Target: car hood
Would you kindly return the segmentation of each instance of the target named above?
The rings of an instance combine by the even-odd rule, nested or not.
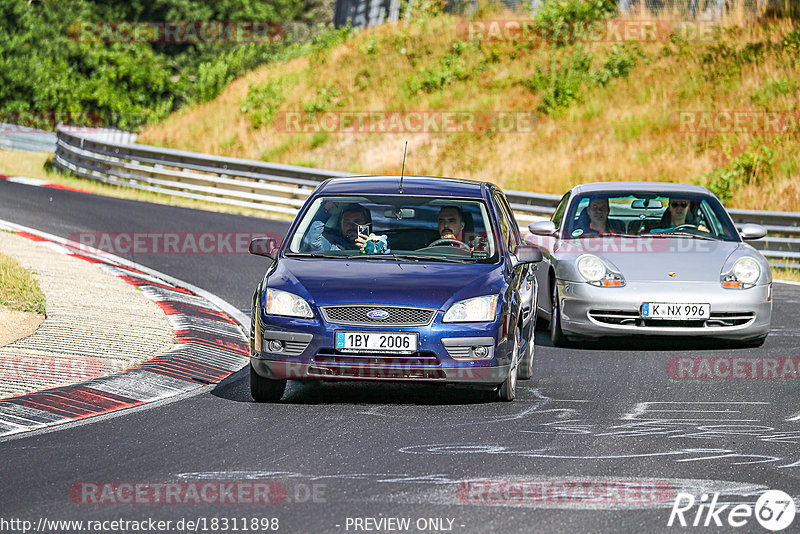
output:
[[[559,278],[574,280],[582,280],[574,266],[575,260],[583,254],[593,254],[601,258],[620,271],[627,281],[654,281],[719,282],[721,271],[729,256],[742,246],[741,243],[687,238],[628,238],[617,237],[579,240],[562,241],[555,253],[561,265]]]
[[[301,296],[316,306],[348,304],[372,304],[397,305],[444,309],[457,300],[501,292],[504,281],[500,265],[445,263],[398,262],[390,260],[355,260],[351,261],[320,259],[303,259],[281,258],[274,271],[269,274],[266,286],[292,292]]]

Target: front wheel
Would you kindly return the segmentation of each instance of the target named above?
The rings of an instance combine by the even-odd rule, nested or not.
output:
[[[517,377],[520,380],[528,380],[533,376],[534,354],[535,349],[533,332],[531,332],[531,337],[528,342],[526,350],[520,359]]]
[[[277,402],[282,398],[286,385],[287,380],[271,379],[262,377],[256,373],[251,362],[250,367],[250,384],[251,396],[257,402]]]
[[[551,342],[555,345],[553,346],[562,347],[567,345],[567,339],[563,332],[561,325],[560,312],[560,302],[558,292],[558,287],[557,280],[553,280],[553,287],[551,297],[551,308],[550,331]]]
[[[503,401],[514,401],[516,394],[516,389],[519,359],[519,346],[520,334],[519,329],[516,329],[514,334],[510,368],[506,379],[500,387],[497,393],[498,400]]]

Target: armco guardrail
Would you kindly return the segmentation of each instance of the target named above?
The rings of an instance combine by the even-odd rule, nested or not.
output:
[[[58,127],[55,162],[59,168],[84,177],[108,183],[176,196],[257,209],[272,213],[294,216],[314,188],[326,178],[354,176],[348,173],[217,156],[138,144],[113,142],[99,134],[83,135]],[[767,226],[768,237],[751,243],[777,266],[800,269],[800,213],[750,210],[728,210],[737,224],[758,223]],[[524,224],[550,216],[561,197],[555,195],[506,190],[506,194],[518,220]]]

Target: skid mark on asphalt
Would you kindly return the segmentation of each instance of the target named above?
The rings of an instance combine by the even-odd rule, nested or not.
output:
[[[787,454],[787,446],[800,445],[800,428],[791,424],[785,429],[780,425],[800,420],[800,412],[782,421],[764,421],[766,415],[771,413],[771,403],[758,401],[719,401],[707,402],[649,401],[635,403],[631,410],[621,414],[615,421],[595,422],[582,412],[580,403],[576,408],[559,408],[561,402],[576,402],[549,399],[521,413],[525,419],[516,432],[534,435],[562,435],[573,437],[563,445],[555,445],[549,440],[546,447],[521,448],[496,442],[494,437],[490,443],[444,443],[399,447],[398,452],[410,454],[460,455],[465,454],[507,455],[527,458],[590,461],[661,458],[677,463],[716,462],[731,466],[763,464],[782,469],[800,467],[800,459],[795,452]],[[625,449],[625,453],[602,454],[603,449],[610,447]],[[714,447],[694,446],[710,442]],[[641,438],[657,438],[644,442]]]

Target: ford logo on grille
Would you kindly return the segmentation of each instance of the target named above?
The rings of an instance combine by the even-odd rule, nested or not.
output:
[[[379,309],[374,309],[376,310],[371,310],[366,314],[370,319],[381,320],[385,319],[389,316],[389,312],[385,310]]]

